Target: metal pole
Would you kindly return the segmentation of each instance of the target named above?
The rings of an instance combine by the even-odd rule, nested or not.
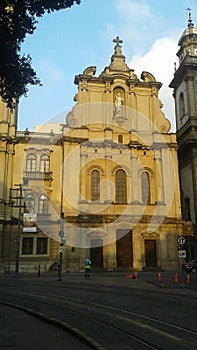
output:
[[[59,281],[62,281],[62,252],[60,252],[59,255]]]
[[[64,233],[64,214],[62,211],[61,215],[61,219],[60,223],[61,227],[59,234],[61,241],[61,243],[59,249],[59,269],[58,273],[59,279],[57,280],[62,281],[62,259],[63,249],[65,242],[66,238],[65,240]]]
[[[18,222],[18,229],[16,239],[15,241],[16,245],[16,256],[15,269],[15,273],[18,274],[19,272],[19,259],[20,243],[20,232],[21,216],[21,209],[22,193],[22,184],[19,184],[19,205]]]

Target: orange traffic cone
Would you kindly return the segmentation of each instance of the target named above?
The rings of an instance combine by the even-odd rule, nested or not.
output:
[[[178,273],[176,271],[174,278],[174,283],[178,283]]]
[[[158,274],[157,281],[160,282],[162,281],[161,277],[161,273],[159,272]]]
[[[187,274],[186,283],[186,284],[190,284],[190,274]]]

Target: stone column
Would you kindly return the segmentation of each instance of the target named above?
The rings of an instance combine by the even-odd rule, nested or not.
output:
[[[131,203],[134,203],[139,202],[139,193],[138,189],[139,185],[138,172],[138,158],[136,154],[134,153],[132,153],[130,157],[131,161]]]
[[[87,176],[80,176],[80,202],[83,201],[87,202]],[[83,173],[85,170],[85,172],[87,171],[86,166],[87,159],[88,155],[86,147],[87,146],[81,145],[80,154],[80,169],[84,168],[83,169]]]
[[[112,196],[112,185],[113,187],[111,176],[112,176],[111,171],[111,161],[110,161],[112,158],[112,151],[110,146],[106,146],[105,151],[105,178],[106,182],[105,183],[105,199],[104,199],[106,203],[111,203],[113,199]]]
[[[137,104],[135,91],[135,87],[134,85],[130,85],[129,88],[130,99],[129,104],[130,108],[129,109],[129,117],[128,115],[129,121],[129,126],[130,130],[136,130],[137,128]]]

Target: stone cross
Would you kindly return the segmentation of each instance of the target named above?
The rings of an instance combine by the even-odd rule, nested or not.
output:
[[[114,42],[118,45],[119,45],[123,42],[120,38],[119,40],[119,36],[117,36],[116,39],[113,40],[113,42]]]

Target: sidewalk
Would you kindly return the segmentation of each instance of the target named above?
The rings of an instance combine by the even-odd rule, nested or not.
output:
[[[0,304],[0,349],[23,350],[41,350],[45,349],[50,350],[65,350],[66,348],[70,350],[74,350],[78,349],[85,350],[90,349],[90,347],[82,342],[77,338],[73,336],[68,332],[63,331],[53,326],[48,323],[45,323],[27,313],[17,309],[4,305]]]
[[[47,283],[74,284],[78,285],[85,284],[93,285],[114,286],[127,288],[131,286],[138,288],[146,289],[157,288],[163,288],[173,290],[197,290],[197,273],[190,273],[189,275],[182,271],[178,272],[175,277],[175,272],[170,271],[164,272],[161,271],[159,277],[159,272],[151,272],[145,271],[137,273],[137,279],[130,277],[136,275],[132,272],[92,272],[89,280],[84,278],[84,273],[80,272],[72,273],[62,273],[62,281],[58,280],[57,272],[53,272],[41,273],[39,278],[36,273],[22,273],[17,276],[13,274],[0,274],[0,280],[16,280],[26,281],[34,283]]]

